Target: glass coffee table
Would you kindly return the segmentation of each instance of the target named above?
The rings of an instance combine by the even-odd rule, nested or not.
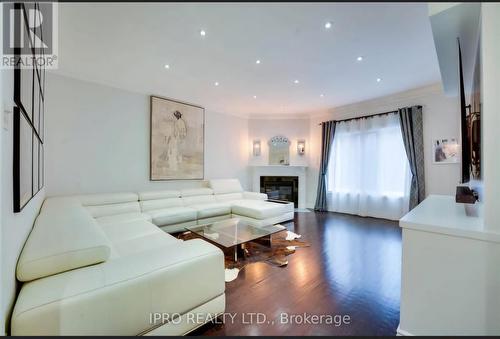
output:
[[[234,261],[237,262],[239,256],[244,256],[246,252],[245,248],[245,244],[252,241],[269,246],[271,246],[271,238],[272,234],[285,230],[282,226],[274,225],[259,227],[253,226],[244,221],[237,218],[233,218],[225,220],[219,221],[213,223],[186,227],[187,230],[190,231],[208,241],[226,249],[234,248]]]

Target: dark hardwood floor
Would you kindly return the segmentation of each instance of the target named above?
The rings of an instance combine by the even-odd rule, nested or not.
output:
[[[285,224],[289,229],[302,235],[303,239],[310,243],[311,247],[297,249],[296,253],[290,256],[288,266],[284,267],[277,267],[264,263],[257,263],[246,266],[235,281],[226,284],[226,312],[236,315],[233,323],[227,316],[225,324],[209,324],[192,333],[199,335],[395,335],[399,321],[401,254],[401,232],[396,222],[371,218],[366,218],[334,213],[312,213],[296,213],[294,222]],[[334,324],[282,324],[281,313],[299,315],[306,313],[317,315],[348,315],[351,323],[338,326]],[[248,324],[251,312],[265,315],[265,322],[261,324]]]

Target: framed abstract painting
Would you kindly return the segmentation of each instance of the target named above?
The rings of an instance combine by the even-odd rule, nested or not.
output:
[[[457,138],[443,138],[439,139],[433,139],[433,164],[439,164],[460,163],[460,145]]]
[[[25,58],[32,60],[43,60],[45,54],[42,48],[36,48],[35,39],[36,34],[23,36],[21,32],[31,32],[27,20],[21,18],[28,18],[30,13],[41,15],[39,3],[33,2],[29,3],[13,3],[15,10],[11,12],[13,21],[13,34],[16,46],[25,46],[21,48],[15,48],[14,57],[15,62],[14,71],[14,82],[13,133],[13,213],[19,213],[44,186],[44,151],[45,77],[45,65],[36,62],[31,65],[26,65],[21,61]],[[36,32],[42,37],[42,25],[36,25]],[[35,24],[42,21],[41,17],[34,15],[33,19]],[[25,45],[21,44],[21,41],[28,41]]]
[[[150,101],[150,180],[154,181],[167,180],[200,180],[204,178],[204,108],[194,105],[155,96],[151,96]]]

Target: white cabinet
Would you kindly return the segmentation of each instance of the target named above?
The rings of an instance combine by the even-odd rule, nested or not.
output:
[[[500,234],[484,228],[481,204],[477,204],[478,216],[466,216],[464,205],[455,203],[454,197],[431,195],[418,206],[400,220],[403,236],[401,302],[400,324],[398,328],[399,335],[500,335]]]

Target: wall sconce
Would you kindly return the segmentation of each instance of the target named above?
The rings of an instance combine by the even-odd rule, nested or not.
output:
[[[300,155],[304,155],[305,153],[305,142],[306,144],[305,140],[298,140],[297,145],[297,153]]]
[[[261,141],[259,140],[254,140],[253,143],[253,155],[256,156],[260,156],[261,154]]]

